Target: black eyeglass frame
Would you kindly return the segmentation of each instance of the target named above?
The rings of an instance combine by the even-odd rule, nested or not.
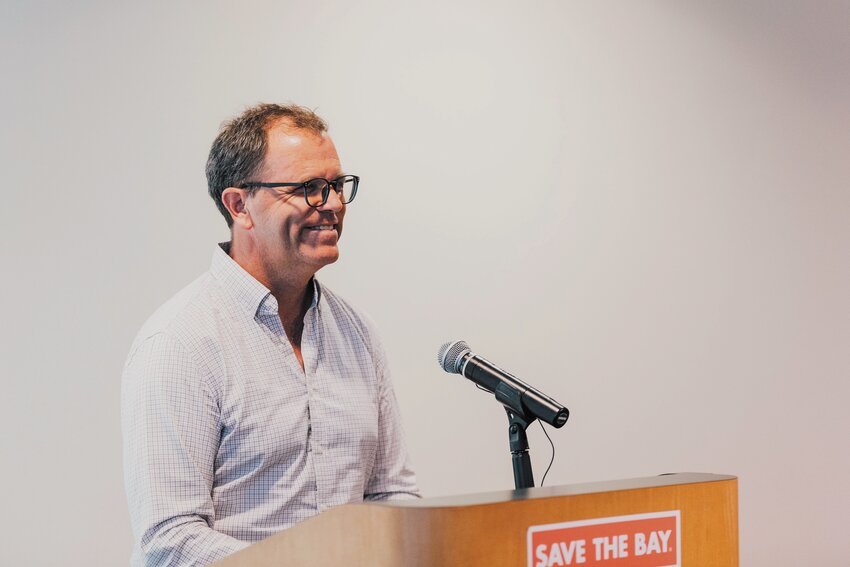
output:
[[[331,181],[324,178],[314,178],[301,183],[289,182],[247,182],[240,185],[239,188],[244,189],[270,188],[291,187],[300,187],[303,191],[305,201],[310,207],[317,208],[324,206],[327,202],[329,195],[331,186],[334,186],[342,204],[348,204],[352,202],[356,196],[359,185],[360,178],[356,175],[343,175]],[[311,203],[308,197],[309,184],[316,181],[324,181],[324,186],[321,191],[322,197],[322,201],[315,205]],[[346,202],[341,195],[342,185],[349,179],[353,180],[353,184],[350,198]]]

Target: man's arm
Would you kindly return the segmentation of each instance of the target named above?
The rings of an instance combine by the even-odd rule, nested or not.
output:
[[[382,345],[373,344],[373,356],[375,360],[379,385],[378,392],[379,397],[378,442],[376,461],[370,478],[367,483],[364,496],[365,500],[384,500],[416,498],[420,497],[415,475],[411,465],[404,436],[398,404],[391,381],[385,354]]]
[[[144,565],[205,565],[245,547],[247,543],[213,530],[215,515],[211,496],[213,486],[214,464],[220,437],[220,417],[217,403],[210,389],[209,377],[199,364],[177,340],[163,333],[157,333],[143,341],[131,355],[125,367],[122,383],[122,420],[124,443],[124,474],[132,525],[137,547],[135,553]]]

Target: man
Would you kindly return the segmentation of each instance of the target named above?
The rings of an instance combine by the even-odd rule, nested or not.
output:
[[[320,268],[337,260],[346,207],[356,195],[360,178],[345,174],[323,120],[301,106],[257,105],[225,125],[211,148],[206,170],[210,193],[231,228],[231,241],[215,247],[211,269],[165,304],[144,325],[132,347],[123,373],[122,398],[126,489],[136,543],[132,563],[152,565],[205,565],[335,505],[364,500],[417,497],[418,489],[407,456],[383,349],[371,324],[359,312],[313,277]]]

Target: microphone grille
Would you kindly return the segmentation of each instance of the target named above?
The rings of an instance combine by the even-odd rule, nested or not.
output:
[[[465,341],[445,342],[439,349],[437,356],[438,363],[445,372],[452,373],[458,373],[459,369],[458,365],[464,355],[471,350]]]

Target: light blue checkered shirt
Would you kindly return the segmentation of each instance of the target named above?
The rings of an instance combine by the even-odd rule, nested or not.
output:
[[[220,245],[214,252],[211,269],[164,305],[146,322],[132,346],[123,374],[122,401],[125,482],[135,541],[133,565],[205,565],[336,505],[371,499],[418,497],[415,476],[409,464],[395,398],[382,347],[370,322],[338,296],[314,280],[312,304],[304,317],[302,352],[305,369],[301,368],[281,325],[276,298],[226,254]]]

